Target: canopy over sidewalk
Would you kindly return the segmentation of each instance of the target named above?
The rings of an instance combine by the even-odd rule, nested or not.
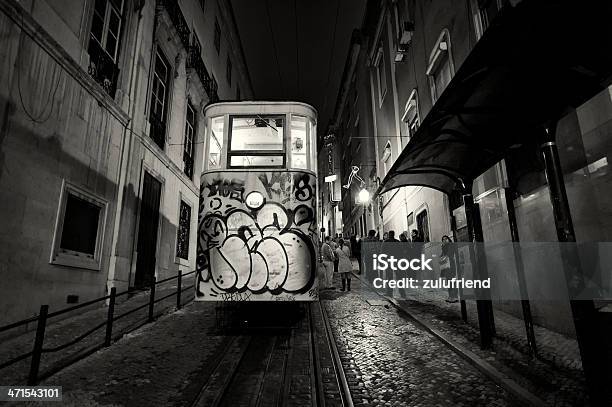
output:
[[[509,149],[533,140],[536,130],[544,125],[553,123],[573,108],[577,107],[608,86],[612,78],[612,54],[606,45],[612,43],[612,32],[609,28],[609,17],[612,13],[612,2],[606,1],[585,3],[578,1],[524,0],[515,6],[503,8],[463,63],[414,136],[395,162],[378,189],[376,195],[404,186],[413,185],[427,186],[447,193],[464,186],[505,156]]]

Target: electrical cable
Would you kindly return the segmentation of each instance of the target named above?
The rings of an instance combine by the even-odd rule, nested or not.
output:
[[[295,32],[296,56],[295,54],[296,60],[297,86],[297,90],[298,98],[301,98],[300,79],[299,55],[299,44],[298,29],[297,6],[297,0],[294,0],[294,22]]]

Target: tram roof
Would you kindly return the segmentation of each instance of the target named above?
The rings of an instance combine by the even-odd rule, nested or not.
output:
[[[287,101],[265,101],[249,100],[247,101],[235,101],[219,102],[207,105],[204,109],[204,114],[209,116],[209,111],[221,110],[227,113],[247,113],[251,112],[264,114],[273,111],[277,113],[280,110],[289,113],[308,113],[316,119],[318,115],[317,109],[311,105],[303,102]]]

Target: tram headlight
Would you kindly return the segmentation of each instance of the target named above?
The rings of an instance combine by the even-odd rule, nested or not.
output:
[[[245,202],[246,206],[253,210],[261,208],[264,205],[265,201],[265,196],[264,198],[263,194],[258,191],[253,191],[246,196]]]
[[[359,202],[363,204],[367,204],[370,200],[370,193],[364,188],[359,192],[358,197]]]

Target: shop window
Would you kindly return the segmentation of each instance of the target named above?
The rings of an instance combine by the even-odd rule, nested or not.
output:
[[[60,265],[99,270],[106,209],[107,202],[71,184],[65,182],[62,190],[51,259],[51,263]]]
[[[454,68],[450,46],[450,37],[447,29],[445,29],[441,34],[430,56],[429,63],[426,73],[428,77],[431,92],[432,102],[435,103],[441,95],[451,80],[454,73]]]
[[[120,38],[122,27],[122,20],[123,0],[95,0],[88,49],[90,60],[88,68],[88,73],[113,97],[116,90],[117,76],[119,71],[117,65]]]
[[[189,240],[191,220],[191,206],[181,199],[180,203],[179,216],[178,229],[177,234],[176,253],[176,257],[181,259],[188,260],[189,258]]]

